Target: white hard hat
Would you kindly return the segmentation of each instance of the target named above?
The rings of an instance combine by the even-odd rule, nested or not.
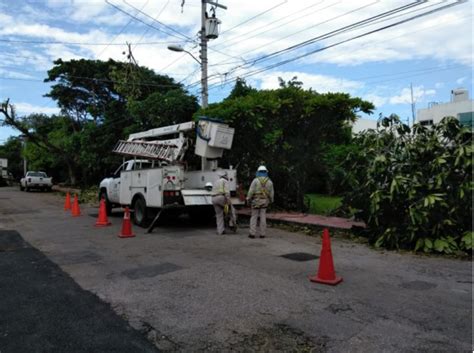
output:
[[[267,168],[264,166],[262,165],[258,167],[257,171],[260,172],[268,172]]]
[[[207,182],[205,185],[206,188],[212,188],[213,186],[214,185],[210,182]]]

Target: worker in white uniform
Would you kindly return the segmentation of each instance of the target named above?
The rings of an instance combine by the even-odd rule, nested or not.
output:
[[[228,181],[228,175],[226,171],[222,171],[219,175],[219,179],[214,182],[212,190],[212,202],[215,210],[216,216],[217,234],[220,235],[225,234],[224,211],[227,208],[230,217],[229,222],[229,227],[235,232],[237,228],[236,225],[236,215],[235,210],[231,202],[229,186]]]
[[[251,207],[250,231],[249,238],[255,238],[258,234],[261,238],[265,238],[266,234],[266,210],[270,203],[273,203],[274,199],[274,189],[273,184],[268,175],[268,170],[264,165],[258,167],[256,175],[250,186],[247,196],[247,202]],[[257,229],[257,222],[259,219],[259,229]]]

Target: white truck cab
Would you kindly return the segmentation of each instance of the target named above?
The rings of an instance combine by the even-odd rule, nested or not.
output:
[[[229,188],[235,205],[244,203],[236,197],[237,185],[237,171],[231,167],[227,169],[217,168],[217,159],[221,156],[224,149],[230,149],[234,132],[232,128],[220,122],[206,120],[191,122],[149,130],[141,133],[131,134],[127,141],[119,141],[115,147],[113,152],[134,158],[125,162],[109,177],[104,179],[100,184],[99,197],[105,199],[108,213],[116,206],[129,206],[133,211],[134,222],[139,225],[144,225],[151,214],[159,210],[170,208],[187,209],[191,211],[205,208],[208,212],[212,210],[211,192],[205,188],[206,183],[215,182],[219,177],[219,172],[226,170],[229,177]],[[188,170],[187,165],[184,160],[185,152],[192,144],[191,138],[184,136],[185,132],[196,131],[195,155],[203,156],[201,170]],[[148,140],[157,136],[176,135],[172,138],[165,140]]]

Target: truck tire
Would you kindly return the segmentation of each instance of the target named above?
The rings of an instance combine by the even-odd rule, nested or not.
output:
[[[26,183],[25,187],[25,191],[28,192],[30,191],[30,189]]]
[[[20,191],[24,191],[25,189],[21,184],[20,187]]]
[[[103,198],[105,199],[106,211],[107,216],[111,216],[112,212],[112,205],[109,200],[107,196],[107,194],[106,190],[101,190],[99,194],[99,201]]]
[[[144,227],[146,226],[148,220],[147,213],[146,201],[145,200],[142,196],[138,196],[135,200],[133,204],[133,220],[135,224],[139,226]]]

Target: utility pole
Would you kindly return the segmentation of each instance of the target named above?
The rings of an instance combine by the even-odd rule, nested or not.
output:
[[[200,56],[201,62],[201,85],[202,93],[201,91],[202,103],[202,108],[208,108],[208,97],[207,66],[208,62],[207,53],[207,44],[206,31],[205,24],[206,26],[207,0],[201,0],[201,29],[200,34],[201,44],[200,42],[201,50]]]
[[[412,83],[410,83],[411,95],[411,102],[412,118],[412,127],[415,123],[415,104],[413,94],[413,88]]]

